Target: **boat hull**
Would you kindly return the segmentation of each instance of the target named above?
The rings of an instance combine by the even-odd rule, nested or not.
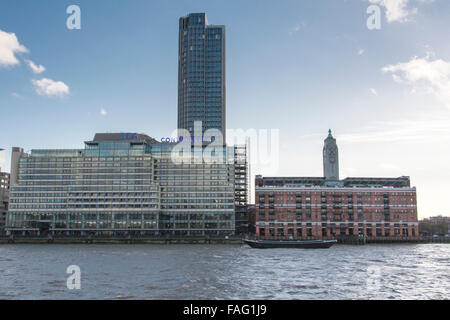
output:
[[[281,241],[259,240],[242,240],[252,248],[266,249],[271,248],[289,248],[312,249],[325,249],[330,247],[338,241],[334,240],[322,240],[300,241]]]

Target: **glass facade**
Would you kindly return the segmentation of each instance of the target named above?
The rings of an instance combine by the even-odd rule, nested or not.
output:
[[[0,235],[4,234],[6,215],[8,209],[9,199],[9,191],[10,177],[9,173],[1,172],[0,170]]]
[[[178,93],[178,128],[187,129],[194,138],[194,121],[202,121],[202,132],[212,128],[219,129],[222,133],[225,141],[225,70],[225,26],[208,25],[205,13],[194,13],[181,18],[179,22],[179,70]]]
[[[7,219],[7,230],[14,233],[25,234],[40,234],[45,233],[75,235],[95,234],[194,235],[219,234],[234,234],[234,167],[232,163],[180,163],[172,161],[172,150],[175,144],[162,144],[144,135],[134,135],[131,139],[125,138],[123,134],[100,134],[99,138],[85,143],[85,149],[75,150],[32,150],[30,154],[24,154],[17,163],[19,175],[17,184],[11,188],[10,206]]]

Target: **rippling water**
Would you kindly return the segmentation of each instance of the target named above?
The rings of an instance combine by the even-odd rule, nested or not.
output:
[[[325,250],[279,249],[252,249],[247,246],[231,245],[0,245],[0,299],[448,299],[450,292],[450,244],[375,245],[355,246],[336,245]],[[70,265],[78,265],[81,269],[81,290],[69,290],[66,286],[67,277],[66,268]]]

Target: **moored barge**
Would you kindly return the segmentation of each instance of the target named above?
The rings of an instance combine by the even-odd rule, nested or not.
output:
[[[293,248],[310,249],[329,248],[338,241],[336,240],[318,240],[296,241],[283,241],[261,240],[252,240],[244,239],[243,241],[251,247],[254,248],[258,248],[262,249],[267,248]]]

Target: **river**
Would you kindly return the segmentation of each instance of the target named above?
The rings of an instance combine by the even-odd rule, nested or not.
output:
[[[0,246],[0,299],[448,299],[450,292],[450,244],[438,244],[366,245],[362,246],[336,245],[329,249],[306,250],[302,249],[252,249],[245,245],[82,245],[44,245],[9,244]],[[68,265],[80,266],[80,289],[67,289]]]

